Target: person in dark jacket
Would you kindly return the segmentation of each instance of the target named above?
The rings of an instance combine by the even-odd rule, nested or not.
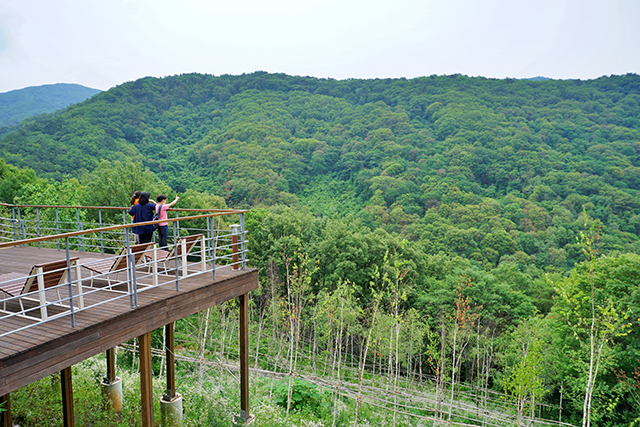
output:
[[[141,193],[141,191],[135,191],[132,196],[130,201],[130,205],[133,206],[137,204],[138,204]],[[134,233],[135,237],[135,243],[139,245],[139,235]],[[133,221],[134,217],[132,215],[132,223],[135,222]]]
[[[150,193],[146,192],[141,192],[138,203],[132,206],[128,212],[133,218],[133,223],[138,223],[152,221],[155,211],[155,204],[150,201]],[[154,227],[151,225],[144,225],[132,227],[132,232],[139,236],[139,243],[149,243],[153,239]]]

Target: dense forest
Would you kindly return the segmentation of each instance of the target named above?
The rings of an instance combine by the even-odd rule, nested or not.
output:
[[[21,121],[26,118],[48,113],[52,113],[68,106],[85,100],[102,91],[75,84],[67,84],[59,83],[59,84],[36,86],[0,93],[0,135],[10,130],[8,128],[16,125]]]
[[[247,224],[251,237],[251,263],[261,270],[261,290],[254,295],[255,319],[269,319],[297,279],[301,298],[316,303],[304,305],[300,321],[311,321],[314,308],[350,290],[357,326],[350,332],[375,361],[408,373],[419,368],[437,377],[436,390],[442,391],[460,381],[502,391],[522,401],[546,402],[545,416],[558,419],[558,401],[563,401],[562,421],[580,424],[588,394],[592,425],[621,426],[640,421],[640,238],[640,75],[611,76],[587,81],[528,80],[471,78],[459,75],[410,79],[334,80],[261,73],[238,76],[185,75],[163,78],[146,78],[123,84],[57,113],[26,120],[0,140],[0,200],[9,203],[46,203],[125,206],[133,188],[181,195],[181,207],[250,207]],[[421,318],[422,341],[402,361],[389,349],[401,347],[401,329]],[[397,339],[372,338],[383,325],[398,332]],[[313,329],[309,324],[299,332],[310,344]],[[327,337],[324,346],[336,346],[335,338]]]

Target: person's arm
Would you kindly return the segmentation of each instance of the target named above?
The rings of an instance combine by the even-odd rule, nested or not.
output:
[[[178,201],[180,197],[176,196],[176,197],[173,202],[166,204],[167,209],[168,208],[174,205]]]
[[[137,205],[133,205],[129,210],[129,212],[128,210],[129,215],[135,215],[135,210],[134,210]]]

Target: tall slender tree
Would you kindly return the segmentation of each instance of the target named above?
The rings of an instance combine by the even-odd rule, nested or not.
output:
[[[607,290],[608,278],[598,275],[599,257],[602,245],[601,234],[601,226],[595,221],[590,221],[585,213],[585,223],[589,228],[585,231],[580,233],[579,242],[586,257],[586,262],[572,271],[571,277],[554,283],[555,288],[560,298],[558,309],[571,329],[574,336],[588,352],[588,372],[584,392],[582,427],[591,427],[593,404],[592,397],[603,355],[604,350],[612,338],[625,334],[630,325],[624,300],[619,298]]]

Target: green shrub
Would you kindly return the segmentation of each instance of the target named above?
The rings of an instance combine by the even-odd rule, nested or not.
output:
[[[291,401],[290,408],[297,411],[302,411],[304,410],[315,413],[321,407],[322,397],[318,389],[317,385],[305,380],[295,379],[292,385]],[[275,401],[277,405],[287,408],[289,385],[287,381],[280,381],[275,384],[274,389]]]

